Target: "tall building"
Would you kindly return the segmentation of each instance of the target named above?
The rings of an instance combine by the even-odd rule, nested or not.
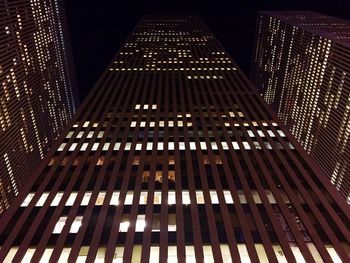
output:
[[[281,120],[289,129],[305,149],[316,161],[331,181],[350,204],[350,52],[350,22],[336,18],[307,11],[280,11],[276,12],[264,11],[258,14],[256,34],[256,41],[251,78],[256,87],[267,103],[271,105]]]
[[[79,110],[72,127],[34,172],[24,189],[0,219],[0,261],[67,262],[290,262],[350,262],[350,207],[317,167],[311,158],[281,126],[274,115],[199,17],[195,16],[145,16],[139,22]]]
[[[69,47],[65,16],[63,12],[62,0],[2,0],[0,6],[0,94],[0,215],[7,208],[36,166],[41,161],[48,149],[66,127],[75,112],[76,101],[73,92],[75,85],[70,47]]]

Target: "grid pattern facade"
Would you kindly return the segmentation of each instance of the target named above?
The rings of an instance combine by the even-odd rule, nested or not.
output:
[[[329,179],[350,203],[350,144],[349,140],[350,130],[350,22],[312,12],[301,12],[262,12],[258,14],[256,37],[256,42],[251,79],[267,103],[271,105],[282,121],[302,145],[307,152],[312,156],[323,170]]]
[[[1,48],[0,63],[0,136],[1,143],[0,152],[0,215],[7,208],[36,166],[44,156],[48,149],[66,126],[75,112],[75,104],[72,90],[74,85],[72,67],[71,54],[67,40],[66,23],[62,7],[63,3],[59,0],[2,0],[0,6],[0,44]]]
[[[199,17],[193,16],[145,16],[139,22],[79,110],[72,127],[37,169],[23,191],[0,220],[0,261],[85,262],[304,262],[349,262],[350,253],[350,211],[345,201],[325,178],[309,156],[277,122],[274,115]]]

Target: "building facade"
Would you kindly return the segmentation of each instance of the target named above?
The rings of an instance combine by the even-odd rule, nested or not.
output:
[[[66,126],[75,112],[76,102],[73,92],[75,85],[71,53],[68,41],[68,35],[62,0],[18,0],[14,1],[2,0],[0,7],[0,44],[1,48],[0,59],[0,157],[0,215],[7,208],[36,166],[41,161],[48,149]]]
[[[281,11],[275,12],[265,11],[258,14],[257,22],[255,51],[253,55],[251,78],[259,92],[305,149],[316,161],[331,181],[347,200],[350,204],[350,144],[349,140],[350,132],[350,22],[308,11]]]
[[[40,165],[13,204],[0,219],[0,261],[65,262],[335,262],[348,262],[350,258],[350,208],[308,155],[280,125],[274,115],[199,17],[195,16],[145,16],[139,22],[80,108],[70,129]]]

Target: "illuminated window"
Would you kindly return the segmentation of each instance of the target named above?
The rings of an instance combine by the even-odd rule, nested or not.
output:
[[[81,225],[82,225],[82,221],[83,217],[81,216],[77,216],[72,223],[72,224],[70,228],[69,233],[76,233],[78,232]],[[65,216],[62,217],[61,216],[55,226],[54,231],[53,229],[53,234],[58,234],[62,232],[64,225],[65,227],[65,223],[67,219],[67,217]]]

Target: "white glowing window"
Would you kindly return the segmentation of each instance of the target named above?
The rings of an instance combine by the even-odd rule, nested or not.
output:
[[[174,142],[169,142],[168,145],[168,149],[170,150],[174,150]]]
[[[269,136],[274,137],[275,137],[275,135],[271,130],[267,130],[267,131],[269,135]]]
[[[232,145],[235,150],[239,150],[240,149],[238,143],[236,142],[232,142]]]
[[[85,151],[87,149],[88,143],[83,143],[80,149],[80,151]]]
[[[227,142],[221,142],[223,150],[228,150],[229,148]]]
[[[152,109],[157,109],[157,105],[155,104],[153,104],[152,107]]]
[[[99,143],[94,143],[91,150],[94,151],[96,151],[99,145]]]
[[[141,150],[142,148],[142,143],[137,143],[135,149],[136,150]]]
[[[164,127],[165,125],[164,121],[159,121],[159,127]]]
[[[285,134],[282,132],[284,131],[278,130],[277,131],[281,137],[285,137]]]
[[[125,149],[126,151],[131,149],[131,143],[129,142],[128,141],[125,145],[124,151]]]
[[[187,191],[182,191],[182,203],[186,205],[187,205],[191,203],[190,198],[189,192]]]
[[[94,133],[93,131],[90,131],[87,136],[87,138],[92,138]]]
[[[128,221],[125,221],[120,223],[119,232],[127,232],[128,228],[130,224]]]
[[[146,150],[152,150],[153,148],[153,143],[152,142],[148,142],[146,146]]]
[[[249,255],[245,244],[239,244],[238,247],[238,249],[240,257],[242,263],[249,263],[251,262],[250,257]]]
[[[58,206],[59,203],[63,195],[63,193],[61,192],[59,193],[57,193],[52,201],[50,206]]]
[[[66,143],[63,143],[59,146],[58,151],[63,151],[63,150],[66,145]]]
[[[53,233],[53,234],[57,234],[61,233],[62,230],[65,224],[67,218],[65,215],[64,217],[60,217],[54,228]]]
[[[145,216],[146,215],[137,215],[137,218],[135,227],[135,231],[138,232],[143,232],[146,225]]]
[[[119,150],[120,148],[120,143],[116,142],[118,143],[115,143],[113,150]]]
[[[83,200],[82,198],[81,206],[87,206],[91,197],[92,193],[90,192],[86,192],[84,195]]]
[[[205,260],[204,262],[206,263],[213,262],[214,262],[214,258],[212,252],[212,247],[208,245],[204,245],[203,248],[203,252]]]
[[[67,135],[66,138],[71,138],[74,132],[70,131]]]
[[[259,136],[261,137],[265,137],[265,136],[262,130],[257,130]]]
[[[146,126],[146,122],[145,121],[141,121],[140,126],[141,127],[145,127]]]
[[[132,191],[128,191],[126,195],[124,204],[127,205],[132,205],[133,197],[133,193]]]
[[[168,127],[174,127],[174,121],[168,121]]]
[[[22,201],[21,207],[25,207],[29,205],[30,201],[31,201],[35,194],[33,193],[29,193],[23,202]]]
[[[136,104],[135,107],[135,109],[140,109],[141,105],[140,104]]]
[[[164,148],[164,143],[162,142],[158,142],[157,146],[157,150],[163,150]]]
[[[114,192],[112,195],[110,203],[111,205],[115,205],[115,206],[119,205],[119,192]]]
[[[169,191],[168,194],[168,204],[171,205],[176,204],[176,200],[175,191]]]
[[[136,121],[132,121],[130,125],[130,127],[136,127]]]
[[[181,142],[180,140],[179,145],[179,150],[185,150],[185,142]]]
[[[218,195],[217,197],[217,192],[214,190],[210,190],[212,191],[209,191],[212,204],[219,204]]]
[[[251,148],[248,142],[244,141],[243,144],[244,149],[251,149]]]
[[[207,150],[207,147],[205,142],[200,142],[200,146],[201,150]]]
[[[72,233],[76,233],[78,232],[80,227],[81,227],[83,218],[82,216],[77,216],[74,220],[72,224],[69,232]]]
[[[214,150],[218,150],[218,146],[217,146],[216,142],[211,142],[211,148]]]
[[[190,145],[190,150],[196,150],[196,147],[195,142],[191,142],[189,143]]]
[[[75,200],[77,196],[77,193],[71,193],[67,201],[66,202],[65,206],[73,206]]]
[[[109,141],[108,143],[107,141],[104,145],[102,150],[105,151],[107,151],[109,149],[110,145]]]
[[[43,206],[48,196],[48,193],[43,193],[37,202],[35,206]]]
[[[178,121],[178,127],[183,127],[183,121]]]
[[[97,136],[97,138],[102,138],[104,134],[104,132],[102,131],[100,131]]]
[[[248,132],[249,137],[255,137],[254,133],[252,133],[254,132],[250,130],[246,131]]]
[[[88,127],[89,123],[89,121],[88,121],[84,123],[83,127],[86,127],[84,128]]]
[[[233,200],[232,196],[229,190],[225,190],[223,191],[226,204],[232,204],[234,203]]]

